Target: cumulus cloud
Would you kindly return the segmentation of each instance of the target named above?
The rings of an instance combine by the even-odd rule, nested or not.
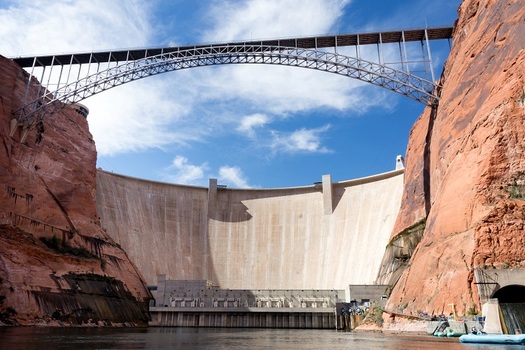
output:
[[[205,180],[205,174],[208,170],[208,165],[205,163],[198,165],[191,164],[186,157],[177,155],[174,159],[170,167],[166,168],[163,176],[166,181],[168,181],[180,184],[195,185],[202,185],[203,180]]]
[[[186,146],[191,143],[201,142],[208,131],[204,128],[197,128],[193,123],[197,118],[192,115],[193,97],[188,93],[183,100],[176,92],[177,88],[172,80],[151,78],[125,85],[101,94],[95,95],[84,102],[90,109],[90,129],[95,137],[98,152],[102,155],[111,155],[142,151],[153,148],[162,149],[171,145]]]
[[[222,99],[252,106],[265,113],[285,116],[291,113],[298,113],[314,109],[329,108],[340,111],[347,109],[351,109],[355,111],[362,111],[359,102],[368,98],[357,88],[362,86],[366,83],[333,74],[301,68],[283,67],[285,66],[242,65],[235,68],[227,67],[220,67],[211,78],[208,85],[209,89],[202,92],[209,99]]]
[[[254,187],[249,184],[247,177],[243,173],[242,169],[238,166],[233,166],[225,165],[218,168],[218,175],[213,175],[210,171],[209,163],[193,164],[185,157],[178,154],[173,160],[171,165],[164,170],[162,177],[164,181],[182,184],[200,186],[207,186],[207,182],[209,178],[217,178],[219,184],[237,188],[249,188]]]
[[[152,33],[152,29],[148,22],[149,5],[143,1],[135,0],[81,0],[75,1],[61,0],[57,1],[29,0],[9,1],[7,6],[0,10],[0,35],[3,55],[17,56],[78,51],[85,51],[143,46],[147,44]]]
[[[0,41],[4,55],[16,56],[68,52],[93,51],[126,47],[146,46],[150,42],[153,29],[147,20],[150,9],[148,3],[136,0],[118,0],[112,1],[98,0],[60,1],[22,0],[13,2],[0,11]],[[90,110],[90,129],[96,141],[98,152],[102,155],[112,155],[158,147],[175,142],[181,143],[197,138],[196,133],[184,133],[170,130],[168,126],[178,117],[188,112],[188,104],[176,103],[165,91],[172,91],[169,83],[151,79],[135,82],[92,97],[83,102]]]
[[[256,114],[249,115],[242,118],[240,125],[235,129],[245,135],[249,137],[254,137],[255,133],[255,129],[262,127],[270,121],[269,117],[263,114],[256,113]]]
[[[242,101],[256,107],[265,113],[284,115],[322,108],[331,108],[339,111],[349,109],[359,113],[364,113],[369,106],[381,104],[379,98],[365,104],[359,103],[371,97],[363,94],[359,88],[363,86],[362,82],[337,75],[301,68],[266,66],[242,65],[235,68],[219,67],[208,84],[213,88],[205,92],[209,98]],[[259,0],[239,1],[232,0],[215,2],[209,13],[210,29],[204,36],[206,42],[249,40],[264,38],[304,36],[330,33],[342,14],[344,7],[349,4],[350,0],[314,0],[305,2],[300,0]]]
[[[329,31],[342,14],[345,6],[349,4],[351,0],[249,0],[245,1],[233,0],[215,1],[208,13],[208,19],[214,26],[203,36],[206,41],[216,42],[281,37],[304,36],[308,35],[325,34]]]
[[[239,167],[235,166],[222,166],[219,170],[218,182],[224,183],[232,186],[238,188],[248,188],[253,187],[249,185],[242,171]]]
[[[272,147],[274,153],[282,152],[287,153],[309,152],[310,153],[329,153],[332,151],[322,146],[321,138],[322,134],[326,132],[330,129],[330,124],[316,129],[305,129],[305,128],[288,133],[284,133],[274,132],[274,137]]]

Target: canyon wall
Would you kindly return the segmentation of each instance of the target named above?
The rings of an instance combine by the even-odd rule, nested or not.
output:
[[[143,274],[148,284],[157,285],[157,274],[166,274],[168,279],[197,280],[208,279],[222,288],[237,289],[344,289],[350,284],[370,284],[374,281],[399,208],[403,184],[403,169],[389,173],[345,182],[331,183],[329,176],[324,176],[322,183],[303,187],[275,189],[229,189],[210,184],[210,188],[203,188],[152,182],[99,171],[97,175],[97,204],[103,227],[124,248]]]
[[[28,74],[10,60],[0,56],[0,184],[0,323],[31,324],[66,324],[70,323],[119,324],[144,324],[148,321],[147,306],[150,295],[140,274],[124,252],[101,228],[95,205],[96,155],[95,144],[89,131],[86,118],[69,106],[30,129],[24,142],[20,142],[24,131],[20,126],[10,137],[12,112],[21,107],[27,84]],[[28,97],[35,96],[39,83],[33,79]]]
[[[442,87],[438,106],[427,108],[412,128],[406,158],[405,188],[400,212],[390,242],[410,241],[411,249],[400,254],[391,248],[389,258],[383,261],[382,278],[396,284],[387,303],[389,309],[406,312],[426,311],[432,314],[450,314],[453,303],[458,314],[464,314],[470,309],[481,309],[474,269],[504,269],[525,267],[525,142],[525,6],[521,0],[465,0],[458,9],[459,17],[454,28],[452,49],[441,78]]]

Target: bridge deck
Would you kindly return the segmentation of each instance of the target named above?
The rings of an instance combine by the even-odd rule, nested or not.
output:
[[[393,31],[335,35],[264,40],[202,45],[139,49],[85,53],[76,53],[12,58],[15,62],[23,68],[35,66],[46,66],[95,63],[120,62],[145,58],[164,53],[175,52],[189,49],[222,46],[248,46],[252,45],[269,46],[294,47],[310,49],[315,48],[321,48],[391,43],[415,41],[421,41],[426,39],[425,32],[429,40],[451,39],[453,27],[435,27],[429,28]]]

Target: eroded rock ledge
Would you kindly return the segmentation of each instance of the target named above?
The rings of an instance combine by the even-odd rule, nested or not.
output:
[[[31,128],[21,143],[22,129],[10,136],[10,122],[13,117],[12,112],[21,106],[28,74],[10,60],[0,57],[0,184],[0,312],[0,323],[27,325],[36,324],[63,325],[79,324],[102,325],[123,324],[132,325],[147,324],[148,317],[147,306],[150,296],[142,277],[125,253],[101,228],[95,204],[96,150],[85,117],[68,107],[46,119],[36,128]],[[35,80],[34,89],[38,89],[39,85]]]

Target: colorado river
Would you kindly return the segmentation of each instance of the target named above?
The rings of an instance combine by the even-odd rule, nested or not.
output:
[[[252,350],[265,349],[323,349],[382,350],[469,349],[483,350],[524,349],[524,346],[508,345],[474,345],[460,344],[457,338],[447,339],[421,335],[387,335],[379,333],[342,332],[326,330],[266,329],[226,329],[204,328],[56,328],[19,327],[14,328],[0,327],[0,349],[4,350],[99,349],[223,349],[233,350],[248,349]]]

